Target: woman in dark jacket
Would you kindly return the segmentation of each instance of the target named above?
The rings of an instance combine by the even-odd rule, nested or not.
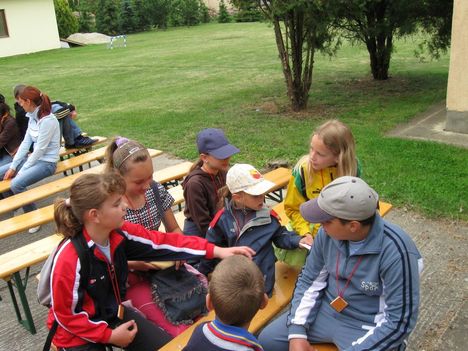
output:
[[[5,102],[0,102],[0,166],[7,164],[11,162],[18,148],[22,141],[21,135],[15,119],[11,116],[9,107]]]

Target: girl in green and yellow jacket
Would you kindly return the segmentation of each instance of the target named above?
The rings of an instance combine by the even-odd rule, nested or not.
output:
[[[311,137],[309,154],[304,156],[299,160],[294,168],[288,185],[286,197],[284,201],[285,212],[290,220],[289,227],[300,235],[311,234],[314,238],[321,224],[309,223],[300,215],[299,208],[301,204],[318,196],[323,187],[338,177],[347,175],[359,177],[361,172],[359,162],[356,157],[354,138],[350,129],[343,123],[337,120],[329,120],[317,128]],[[276,249],[277,258],[291,265],[300,266],[304,264],[307,252],[303,250],[288,250]]]

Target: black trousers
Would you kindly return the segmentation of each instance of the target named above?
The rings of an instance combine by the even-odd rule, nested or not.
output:
[[[160,348],[172,339],[166,332],[142,316],[137,312],[131,308],[125,307],[125,311],[123,320],[116,319],[109,323],[114,328],[121,324],[134,319],[137,325],[138,331],[132,343],[123,350],[130,351],[154,351]],[[59,351],[106,351],[107,345],[101,344],[89,343],[87,344],[75,347],[60,348]]]

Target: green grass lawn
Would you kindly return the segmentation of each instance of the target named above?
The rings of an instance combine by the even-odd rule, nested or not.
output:
[[[0,59],[1,74],[0,91],[7,96],[16,82],[36,85],[53,98],[77,104],[80,126],[90,134],[109,136],[124,135],[183,158],[194,160],[197,156],[194,137],[203,127],[222,127],[241,152],[233,161],[251,163],[262,169],[268,161],[282,159],[293,163],[308,150],[309,137],[314,128],[328,118],[337,117],[350,125],[357,141],[358,154],[363,164],[364,178],[380,193],[382,198],[398,206],[413,208],[431,216],[467,219],[467,175],[468,151],[456,147],[429,142],[403,140],[385,137],[386,132],[445,98],[449,60],[447,56],[438,61],[420,62],[413,54],[418,38],[397,41],[391,64],[391,79],[385,82],[375,82],[371,79],[366,49],[345,44],[334,59],[318,55],[315,62],[314,79],[308,111],[304,113],[292,113],[289,108],[272,29],[266,24],[214,24],[129,35],[127,48],[106,49],[104,44]]]

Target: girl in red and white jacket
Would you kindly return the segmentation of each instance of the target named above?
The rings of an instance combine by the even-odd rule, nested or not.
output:
[[[139,225],[124,221],[127,206],[123,199],[125,188],[125,182],[121,176],[116,174],[90,174],[81,176],[72,184],[70,198],[66,200],[60,199],[55,203],[55,220],[59,231],[66,237],[70,238],[76,235],[83,235],[89,250],[89,266],[87,270],[82,268],[80,260],[74,246],[70,240],[65,240],[57,251],[51,273],[51,306],[47,322],[50,329],[55,320],[58,325],[53,341],[59,350],[105,350],[105,345],[111,344],[122,347],[126,350],[156,350],[169,341],[170,337],[166,333],[137,313],[130,307],[124,306],[127,274],[127,260],[157,261],[166,260],[183,260],[193,258],[222,258],[235,254],[242,254],[250,257],[255,253],[250,248],[244,247],[223,248],[217,247],[198,237],[190,237],[174,233],[167,234],[156,231],[150,231]],[[82,272],[87,272],[86,284],[82,284]]]

